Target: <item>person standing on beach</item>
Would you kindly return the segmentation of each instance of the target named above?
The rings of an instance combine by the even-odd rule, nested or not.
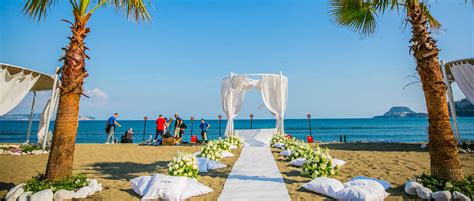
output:
[[[175,114],[174,116],[176,121],[175,120],[174,129],[174,137],[177,137],[179,135],[180,129],[181,119],[178,115],[179,114]]]
[[[118,114],[119,113],[114,113],[114,115],[108,118],[110,119],[107,120],[106,129],[106,133],[108,134],[106,143],[104,144],[114,143],[114,137],[115,127],[116,125],[120,127],[122,126],[117,122]]]
[[[201,119],[201,123],[199,127],[200,127],[201,131],[202,142],[206,142],[207,140],[207,131],[210,127],[210,124],[206,123],[204,119]]]
[[[157,140],[159,135],[161,137],[162,137],[164,133],[164,127],[165,129],[166,120],[162,117],[164,116],[160,114],[158,119],[156,121],[157,128],[156,130],[156,134],[154,139]]]

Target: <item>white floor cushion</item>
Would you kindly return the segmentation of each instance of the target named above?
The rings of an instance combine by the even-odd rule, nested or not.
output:
[[[324,177],[319,177],[314,179],[310,182],[303,185],[304,188],[311,191],[328,196],[335,198],[335,193],[339,191],[344,188],[344,185],[338,180],[330,178]]]
[[[337,166],[337,165],[342,166],[346,163],[344,160],[340,160],[340,159],[333,158],[332,161],[332,166],[333,168]]]
[[[279,149],[285,148],[284,147],[284,143],[276,143],[272,146]]]
[[[226,151],[222,151],[221,154],[223,158],[227,157],[231,157],[236,156],[234,154]]]
[[[192,178],[163,175],[164,174],[154,174],[149,180],[145,177],[139,177],[131,180],[132,187],[136,193],[142,196],[142,200],[154,200],[160,198],[164,200],[183,200],[195,196],[206,194],[212,192],[213,190],[206,186],[198,182],[196,179]]]
[[[280,152],[280,155],[288,157],[291,156],[291,152],[293,151],[290,150],[284,150]]]
[[[353,180],[345,183],[344,185],[345,187],[352,186],[369,186],[380,189],[385,191],[385,188],[378,182],[373,180],[367,179],[356,179],[358,180]]]
[[[226,166],[225,164],[214,160],[209,160],[207,164],[207,168],[208,170],[210,169],[214,169],[225,168]]]
[[[298,167],[302,167],[304,163],[306,160],[306,158],[299,158],[295,159],[291,161],[290,160],[290,165]]]
[[[230,145],[230,148],[231,150],[239,148],[235,145]]]
[[[203,157],[197,157],[196,160],[197,158],[198,168],[198,172],[208,172],[208,167],[207,169],[208,163],[210,159]]]
[[[361,186],[350,186],[336,192],[334,197],[338,200],[351,201],[379,201],[379,199],[376,194],[375,194],[369,190]]]
[[[422,187],[423,186],[419,183],[414,181],[409,181],[406,183],[404,188],[406,193],[410,195],[417,195],[416,190],[418,187]]]
[[[373,178],[364,176],[357,176],[353,178],[349,181],[351,181],[359,179],[368,179],[373,180],[380,183],[384,188],[386,190],[390,188],[391,188],[391,184],[387,181]]]

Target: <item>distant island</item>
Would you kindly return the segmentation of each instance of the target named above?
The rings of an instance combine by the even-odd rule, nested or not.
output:
[[[4,120],[21,121],[28,121],[30,116],[29,114],[9,114],[1,116],[0,115],[0,120]],[[90,116],[79,116],[79,119],[77,120],[94,120],[97,118]],[[39,113],[34,113],[33,116],[33,120],[35,121],[39,121],[41,117],[41,114]]]
[[[474,105],[470,103],[467,99],[462,99],[458,101],[455,101],[456,115],[459,117],[474,117]]]
[[[373,118],[427,118],[427,114],[425,113],[417,113],[411,110],[410,108],[401,106],[396,106],[398,107],[394,107],[390,108],[390,110],[382,115],[378,116],[374,116]]]

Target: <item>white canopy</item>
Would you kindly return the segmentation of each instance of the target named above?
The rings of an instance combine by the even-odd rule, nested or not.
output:
[[[228,119],[226,128],[225,135],[229,135],[233,133],[234,129],[234,118],[238,116],[246,91],[254,87],[262,93],[262,98],[265,105],[268,109],[276,118],[276,126],[277,132],[284,133],[284,115],[286,110],[288,94],[288,79],[280,73],[280,75],[270,74],[250,74],[238,75],[231,72],[231,76],[224,78],[221,85],[221,99],[223,110]],[[261,80],[254,80],[247,77],[251,75],[256,75],[261,76]]]
[[[465,59],[452,61],[445,64],[441,61],[443,73],[447,87],[447,93],[450,107],[451,111],[451,115],[454,121],[454,126],[457,140],[460,141],[460,135],[457,121],[457,117],[456,112],[455,103],[452,92],[451,85],[452,82],[456,82],[459,87],[468,100],[474,105],[474,58],[469,59]]]
[[[32,106],[30,115],[30,119],[28,127],[26,143],[28,143],[31,128],[32,118],[35,106],[36,92],[52,90],[54,95],[55,93],[57,85],[56,84],[57,76],[50,75],[18,66],[8,64],[0,63],[0,115],[3,115],[7,113],[17,106],[27,95],[31,91],[34,93]],[[51,108],[51,100],[47,103],[41,117],[39,128],[38,139],[42,140],[49,127],[49,122],[51,118],[52,111],[56,104],[58,96],[55,95],[52,107]],[[43,141],[39,141],[38,143],[44,142]]]

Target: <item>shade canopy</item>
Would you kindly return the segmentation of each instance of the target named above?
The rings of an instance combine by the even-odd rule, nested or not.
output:
[[[474,58],[467,58],[469,59],[464,59],[447,62],[444,66],[445,67],[446,77],[449,83],[456,82],[459,87],[464,94],[470,102],[474,104]]]
[[[9,64],[0,63],[0,69],[2,70],[6,69],[10,74],[11,75],[15,75],[22,72],[25,74],[33,74],[36,78],[36,76],[40,76],[36,82],[30,90],[31,91],[47,91],[52,90],[54,81],[54,76],[50,75],[37,71],[22,67]]]

